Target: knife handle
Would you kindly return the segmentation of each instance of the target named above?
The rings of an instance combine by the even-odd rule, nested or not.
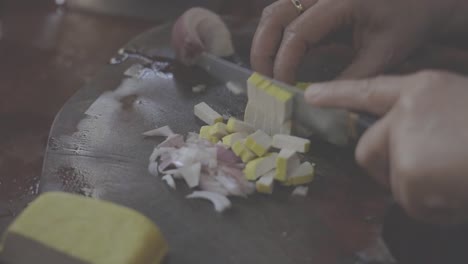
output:
[[[377,116],[366,113],[360,112],[350,112],[349,114],[350,126],[350,134],[351,138],[355,141],[358,141],[365,132],[369,128],[377,122],[379,118]]]

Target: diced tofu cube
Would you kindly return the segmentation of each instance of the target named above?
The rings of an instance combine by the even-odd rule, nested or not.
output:
[[[240,132],[238,132],[226,136],[222,138],[222,141],[224,145],[231,147],[237,142],[245,139],[248,135],[244,133]]]
[[[214,136],[211,136],[210,132],[212,127],[212,126],[202,126],[200,130],[199,137],[203,139],[205,139],[209,141],[214,144],[216,144],[219,140],[219,138]]]
[[[240,132],[250,134],[254,132],[255,132],[255,130],[251,124],[247,123],[236,119],[232,117],[228,120],[227,126],[226,128],[229,133],[233,133]]]
[[[299,166],[287,180],[285,184],[285,185],[290,186],[295,186],[307,184],[313,181],[315,172],[315,165],[314,165],[309,162],[304,162]]]
[[[276,161],[276,174],[275,179],[279,181],[283,182],[287,181],[288,177],[289,176],[293,173],[296,168],[300,166],[300,159],[296,152],[292,150],[287,149],[283,149],[278,155]]]
[[[257,130],[256,132],[252,134],[247,137],[245,145],[253,152],[258,156],[260,157],[264,155],[268,152],[271,147],[272,142],[272,138],[267,134],[261,130]]]
[[[293,150],[300,153],[305,153],[309,151],[310,149],[310,141],[311,140],[298,137],[287,135],[283,135],[279,134],[273,136],[273,141],[272,146],[279,149],[288,149]]]
[[[209,125],[213,125],[216,123],[221,122],[223,121],[223,117],[204,102],[197,104],[194,108],[194,112],[195,116],[196,116],[204,122]]]
[[[256,155],[245,146],[245,140],[241,140],[241,141],[236,142],[232,147],[233,152],[239,157],[240,157],[243,162],[246,163],[256,158]]]
[[[273,192],[274,184],[274,180],[275,172],[276,171],[272,170],[260,178],[256,183],[256,188],[257,192],[262,193],[268,194],[272,194]]]
[[[221,138],[227,135],[228,133],[226,129],[226,124],[220,122],[211,126],[210,130],[209,131],[210,136],[214,137]]]
[[[253,181],[264,175],[270,171],[275,169],[276,167],[276,163],[277,153],[272,153],[268,155],[267,156],[250,161],[246,166],[244,173],[247,180]]]

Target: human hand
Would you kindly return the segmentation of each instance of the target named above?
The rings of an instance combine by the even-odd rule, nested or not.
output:
[[[341,81],[312,85],[306,92],[306,100],[313,105],[323,107],[335,107],[367,112],[382,116],[380,120],[365,133],[360,140],[356,149],[356,160],[369,174],[385,185],[389,186],[397,202],[413,217],[433,223],[446,224],[454,224],[468,221],[468,78],[441,72],[424,72],[402,77],[380,77],[358,81]]]
[[[295,82],[295,75],[302,58],[308,50],[318,46],[335,32],[346,30],[352,32],[352,39],[355,56],[353,61],[341,74],[338,78],[361,78],[375,75],[399,63],[424,42],[429,39],[440,34],[455,33],[466,21],[465,15],[468,4],[463,1],[451,0],[444,1],[436,0],[397,0],[393,1],[381,0],[301,0],[306,10],[300,17],[290,0],[280,0],[265,9],[260,23],[254,38],[251,54],[251,63],[254,70],[285,82],[291,83]]]

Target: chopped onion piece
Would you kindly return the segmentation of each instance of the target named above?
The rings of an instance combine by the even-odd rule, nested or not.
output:
[[[227,209],[231,207],[231,203],[227,197],[217,193],[205,191],[196,191],[191,194],[186,197],[186,198],[191,199],[198,199],[196,198],[202,199],[206,199],[212,202],[217,212],[222,212]]]
[[[200,85],[197,85],[193,87],[192,88],[192,92],[195,93],[201,93],[205,91],[207,87],[207,86],[203,84],[198,84]]]
[[[239,95],[243,93],[245,89],[244,89],[237,84],[233,82],[227,82],[226,85],[227,89],[235,95]]]
[[[168,137],[174,135],[174,133],[169,126],[165,126],[163,127],[162,127],[143,133],[143,136],[150,137],[160,136],[163,137]]]
[[[170,175],[166,175],[162,177],[162,180],[165,181],[168,186],[175,190],[176,189],[176,185],[174,180],[172,176]]]
[[[299,186],[297,187],[293,190],[293,191],[291,195],[294,196],[300,196],[304,197],[307,196],[309,188],[310,187],[304,186]]]
[[[187,184],[190,188],[194,188],[198,186],[199,185],[201,169],[201,163],[197,163],[180,169],[179,170]]]
[[[156,161],[159,157],[167,153],[173,152],[173,151],[177,149],[173,148],[165,147],[158,148],[160,147],[156,147],[150,156],[149,161],[152,162]]]
[[[166,140],[157,146],[159,148],[167,147],[174,148],[179,148],[184,146],[185,145],[184,138],[182,135],[176,134],[172,134],[174,135],[169,136]]]
[[[156,162],[151,162],[148,167],[148,170],[150,174],[154,176],[158,176],[159,174],[158,167],[158,163]]]

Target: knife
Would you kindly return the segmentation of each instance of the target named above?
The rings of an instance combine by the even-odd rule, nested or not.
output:
[[[273,83],[290,92],[294,95],[293,109],[294,133],[300,136],[309,136],[313,134],[335,145],[344,146],[357,141],[360,137],[377,119],[377,118],[365,114],[347,111],[342,109],[320,108],[314,107],[307,103],[304,98],[304,91],[298,88],[264,76]],[[196,59],[196,65],[207,71],[212,76],[225,83],[230,82],[247,92],[247,81],[254,72],[248,69],[208,53],[204,52]]]

